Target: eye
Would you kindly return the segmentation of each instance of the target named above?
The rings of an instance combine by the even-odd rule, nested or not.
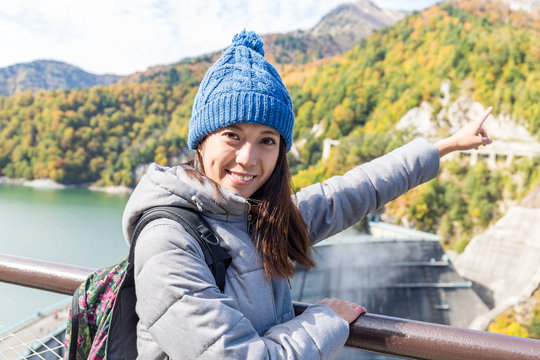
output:
[[[235,140],[239,140],[239,138],[238,134],[237,134],[233,132],[228,131],[223,133],[223,136],[227,137],[229,139]]]
[[[260,141],[265,145],[272,145],[276,144],[276,142],[273,138],[269,137],[265,137],[267,138],[264,138]]]

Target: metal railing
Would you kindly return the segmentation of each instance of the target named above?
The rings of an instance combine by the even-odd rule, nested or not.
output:
[[[443,360],[472,359],[479,360],[540,359],[540,341],[536,340],[448,326],[367,313],[359,317],[350,327],[350,333],[346,347],[405,358]],[[0,254],[0,281],[68,295],[72,294],[79,285],[94,269],[39,260],[10,255]],[[297,316],[305,310],[308,304],[293,302]]]

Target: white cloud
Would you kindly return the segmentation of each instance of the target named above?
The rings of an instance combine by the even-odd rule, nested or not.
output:
[[[260,0],[105,0],[82,1],[62,0],[20,0],[16,2],[11,0],[0,0],[0,43],[2,47],[0,54],[0,67],[40,59],[54,59],[67,62],[94,73],[106,73],[125,74],[143,70],[152,65],[172,63],[189,56],[194,56],[222,49],[229,44],[234,34],[245,28],[261,33],[282,32],[313,27],[328,11],[348,0],[275,0],[271,2]],[[379,4],[393,8],[393,0],[380,0]]]

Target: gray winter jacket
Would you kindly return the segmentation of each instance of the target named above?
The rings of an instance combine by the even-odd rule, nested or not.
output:
[[[312,305],[300,316],[294,318],[288,279],[276,278],[269,281],[265,278],[260,257],[247,233],[249,204],[243,197],[222,187],[223,197],[216,196],[216,190],[206,181],[202,184],[185,173],[183,166],[164,168],[154,164],[141,180],[128,202],[123,217],[124,238],[129,242],[137,220],[144,210],[158,205],[175,205],[197,209],[196,201],[202,203],[202,212],[213,229],[223,240],[223,246],[233,258],[227,273],[224,295],[219,291],[197,243],[177,222],[165,219],[156,220],[146,226],[139,237],[135,253],[136,310],[140,318],[137,331],[139,359],[331,359],[346,341],[349,329],[347,322],[325,305]],[[369,212],[375,210],[409,189],[435,177],[439,169],[438,149],[424,140],[416,140],[380,158],[359,166],[345,174],[305,188],[296,194],[296,202],[308,226],[313,243],[337,233],[358,221]]]

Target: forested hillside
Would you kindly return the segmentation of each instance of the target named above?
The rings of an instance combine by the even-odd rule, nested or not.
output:
[[[299,187],[341,172],[385,152],[410,138],[408,133],[399,134],[392,128],[407,111],[423,102],[430,103],[437,113],[441,109],[440,90],[442,81],[449,78],[451,85],[451,101],[465,94],[486,106],[493,105],[497,114],[509,114],[514,120],[523,122],[531,133],[539,135],[540,119],[540,19],[527,13],[512,12],[503,4],[492,4],[481,1],[458,1],[434,6],[420,13],[415,13],[392,27],[381,30],[349,52],[331,62],[305,68],[303,73],[293,71],[285,76],[297,106],[295,137],[301,146],[299,152],[301,161],[292,162],[298,172],[294,179]],[[483,161],[473,168],[454,161],[444,164],[440,178],[408,193],[387,207],[387,213],[425,230],[441,234],[447,246],[462,250],[475,232],[480,231],[504,211],[505,202],[523,195],[538,178],[538,159],[523,159],[514,163],[510,169],[490,170]],[[320,161],[325,138],[341,140],[327,161]]]
[[[344,171],[400,145],[410,138],[410,134],[396,132],[392,128],[408,110],[426,101],[438,111],[441,81],[450,79],[452,99],[467,94],[486,106],[493,105],[496,113],[510,114],[515,120],[523,120],[531,133],[539,135],[540,125],[540,18],[526,13],[512,12],[502,4],[490,4],[483,1],[460,1],[436,5],[422,12],[415,13],[391,27],[380,30],[345,54],[301,65],[278,66],[293,97],[296,119],[295,134],[296,146],[290,158],[298,187]],[[192,102],[200,80],[214,59],[209,55],[146,74],[136,82],[94,87],[90,89],[29,92],[0,98],[0,174],[12,178],[49,178],[65,184],[134,185],[134,169],[136,165],[155,161],[162,164],[172,164],[185,150],[185,143]],[[538,178],[538,160],[523,160],[507,171],[490,171],[482,162],[472,169],[457,163],[445,164],[441,177],[391,204],[386,211],[399,219],[405,219],[421,229],[442,233],[448,245],[461,250],[475,231],[482,228],[498,216],[500,200],[518,197]],[[341,140],[328,161],[321,161],[323,142],[327,138]]]
[[[286,79],[297,107],[295,134],[297,139],[306,138],[309,144],[304,147],[304,157],[317,157],[323,139],[363,134],[386,134],[407,111],[425,101],[440,109],[438,100],[442,81],[450,79],[452,100],[465,93],[487,106],[493,104],[496,113],[510,114],[516,119],[523,119],[531,133],[538,134],[540,126],[540,36],[540,19],[525,13],[511,12],[501,4],[490,4],[483,1],[458,1],[434,6],[420,13],[416,13],[392,27],[381,30],[343,56],[323,65],[316,64],[316,70],[307,65],[302,72],[293,72]],[[311,144],[310,139],[314,137],[310,132],[314,124],[320,124],[324,130],[319,140]]]
[[[10,178],[48,178],[64,184],[94,183],[98,185],[133,185],[133,170],[136,165],[154,161],[164,164],[184,151],[191,106],[199,82],[210,63],[200,60],[196,65],[184,64],[149,79],[145,82],[121,85],[97,86],[90,89],[43,91],[33,94],[29,91],[9,97],[0,97],[0,167],[2,174]]]

